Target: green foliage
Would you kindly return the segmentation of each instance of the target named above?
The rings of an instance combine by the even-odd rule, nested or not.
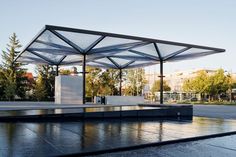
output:
[[[7,47],[5,51],[2,51],[2,58],[3,60],[1,65],[0,80],[1,86],[0,88],[4,90],[3,95],[3,97],[7,99],[8,100],[12,100],[17,96],[21,98],[25,98],[27,79],[25,76],[25,69],[22,68],[22,65],[23,64],[14,62],[14,60],[19,53],[20,53],[19,48],[21,48],[21,45],[15,33],[13,33],[13,34],[9,39],[10,41],[8,45],[7,43]]]
[[[144,86],[146,83],[145,76],[145,72],[143,68],[138,68],[140,69],[133,69],[125,70],[126,75],[125,76],[127,86],[126,87],[124,91],[124,94],[127,95],[140,95],[142,94],[142,90]]]
[[[38,101],[41,101],[46,99],[47,97],[46,98],[47,94],[47,90],[45,86],[45,83],[41,74],[39,74],[37,80],[36,79],[36,84],[34,88],[33,98]]]
[[[151,89],[152,94],[154,94],[156,92],[160,91],[160,80],[156,80],[153,84],[152,88]],[[166,81],[163,81],[163,90],[166,91],[170,91],[171,89],[169,85],[168,85]]]
[[[4,93],[5,83],[4,85],[5,81],[3,71],[3,70],[0,66],[0,100],[3,100],[4,98]]]
[[[87,67],[86,71],[89,73],[86,76],[86,96],[92,97],[96,96],[107,95],[115,95],[119,94],[119,84],[120,80],[119,79],[119,75],[120,71],[115,69],[112,69],[102,70],[99,68]],[[124,89],[124,94],[127,95],[138,95],[142,93],[142,90],[146,82],[144,78],[144,69],[130,69],[132,70],[127,70],[123,71],[122,76],[123,79],[126,79],[126,84],[128,84],[128,87]]]
[[[5,87],[4,92],[5,98],[10,101],[10,100],[14,100],[14,98],[16,94],[16,83],[9,81],[8,81]]]
[[[185,80],[184,84],[183,85],[183,91],[187,92],[191,92],[198,93],[202,94],[207,92],[208,89],[209,91],[209,77],[206,72],[206,71],[203,70],[198,72],[196,77],[192,79],[189,79]]]
[[[100,68],[87,67],[86,70],[89,73],[86,76],[86,96],[88,97],[92,97],[93,99],[93,97],[98,95],[98,92],[100,87],[99,83],[101,70]]]
[[[16,83],[15,79],[8,75],[8,74],[5,70],[4,72],[4,76],[3,85],[4,93],[3,91],[4,99],[10,100],[8,101],[13,100],[14,100],[16,95],[16,91],[17,87],[16,88]]]
[[[117,91],[116,85],[117,85],[119,81],[118,78],[119,74],[119,70],[112,69],[108,69],[104,71],[101,74],[100,78],[100,82],[99,95],[117,95],[118,93],[118,89]]]
[[[86,71],[89,73],[86,76],[86,96],[91,97],[97,96],[100,95],[114,95],[118,94],[117,85],[119,81],[118,79],[119,71],[114,69],[101,70],[100,68],[87,67]]]
[[[196,77],[195,78],[186,80],[183,85],[183,90],[186,92],[198,93],[202,95],[203,97],[208,96],[209,99],[214,100],[219,100],[221,94],[226,94],[227,90],[228,90],[233,87],[232,79],[230,75],[225,75],[224,70],[222,69],[218,69],[215,74],[211,75],[208,75],[206,71],[199,71]]]
[[[71,71],[67,69],[61,69],[59,72],[60,75],[70,75],[71,73]]]
[[[38,77],[42,77],[39,79],[42,79],[41,83],[43,83],[45,87],[46,92],[46,96],[41,100],[52,100],[54,97],[55,81],[55,75],[56,73],[54,68],[52,67],[54,66],[48,65],[40,65],[38,66],[37,67],[36,72],[38,73]],[[36,90],[37,92],[36,88],[33,90]],[[41,90],[37,90],[39,91]]]

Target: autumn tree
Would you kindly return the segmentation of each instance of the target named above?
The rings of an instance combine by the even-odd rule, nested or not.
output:
[[[86,96],[88,97],[90,97],[95,98],[93,97],[98,95],[99,85],[100,76],[101,70],[100,68],[88,67],[87,66],[86,71],[89,73],[86,76]]]
[[[119,70],[113,69],[107,69],[103,71],[99,77],[100,78],[99,83],[100,84],[99,87],[99,95],[116,95],[118,94],[118,90],[117,86],[119,81],[118,75],[119,77]]]

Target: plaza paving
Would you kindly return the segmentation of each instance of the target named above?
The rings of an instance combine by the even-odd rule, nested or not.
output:
[[[196,141],[174,144],[152,147],[141,149],[134,150],[130,151],[126,151],[114,153],[104,154],[96,156],[97,157],[150,157],[235,157],[236,155],[236,135],[230,135],[232,136],[227,136]]]
[[[232,119],[236,119],[236,106],[224,105],[194,105],[193,108],[193,114],[196,116],[210,117],[215,118],[221,118]]]

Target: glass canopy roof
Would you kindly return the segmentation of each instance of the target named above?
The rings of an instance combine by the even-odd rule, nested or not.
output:
[[[226,51],[223,49],[203,46],[181,43],[161,40],[132,36],[109,33],[85,30],[70,28],[46,25],[24,49],[17,57],[15,61],[20,62],[35,64],[64,65],[82,65],[85,54],[86,56],[86,65],[91,66],[105,68],[114,68],[118,69],[142,67],[160,63],[160,61],[169,62],[178,61],[188,59],[192,59],[217,53],[220,53]]]

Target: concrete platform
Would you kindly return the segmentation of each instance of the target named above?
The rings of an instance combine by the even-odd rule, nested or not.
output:
[[[71,120],[85,118],[114,118],[137,117],[192,117],[193,110],[191,105],[155,105],[151,104],[129,105],[109,105],[87,104],[82,105],[66,104],[60,104],[60,105],[52,103],[46,102],[1,102],[0,107],[0,121],[25,121],[29,120],[34,121],[32,120],[64,119]]]

